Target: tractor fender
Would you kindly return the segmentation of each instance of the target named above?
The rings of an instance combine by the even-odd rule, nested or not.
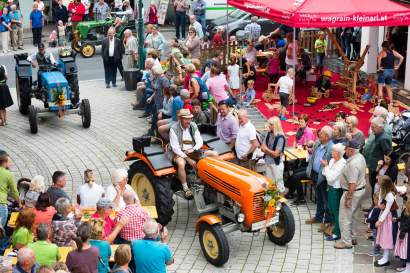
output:
[[[222,223],[222,220],[217,216],[213,214],[208,214],[200,217],[197,221],[195,230],[197,231],[195,232],[199,232],[200,227],[202,223],[206,223],[212,226],[213,225],[220,223]]]

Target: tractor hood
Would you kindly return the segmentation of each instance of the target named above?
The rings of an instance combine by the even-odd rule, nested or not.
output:
[[[101,26],[110,26],[113,24],[113,20],[111,19],[106,19],[108,20],[92,21],[79,22],[76,28],[80,33],[81,38],[86,38],[90,30],[94,29]]]
[[[45,72],[41,74],[43,87],[44,86],[48,88],[54,88],[68,86],[68,83],[66,79],[62,73],[57,71],[55,72]]]

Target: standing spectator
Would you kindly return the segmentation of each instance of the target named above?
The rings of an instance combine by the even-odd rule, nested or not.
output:
[[[83,208],[91,208],[95,207],[98,201],[99,200],[103,197],[105,193],[104,188],[100,185],[95,183],[95,177],[93,171],[89,169],[88,169],[84,171],[84,184],[81,185],[78,190],[77,197],[77,203]]]
[[[52,206],[55,206],[56,201],[60,198],[64,197],[65,198],[70,199],[67,194],[63,189],[65,187],[66,183],[66,176],[64,172],[62,171],[57,171],[53,173],[52,180],[53,184],[48,188],[47,193],[48,193],[50,198],[50,202]]]
[[[361,27],[354,27],[353,35],[352,40],[353,51],[352,58],[354,60],[356,60],[360,58],[361,37],[362,29]]]
[[[91,232],[91,227],[89,223],[82,223],[79,227],[77,231],[77,236],[75,240],[76,241],[77,249],[72,251],[68,254],[66,262],[67,266],[71,273],[98,273],[99,252],[98,248],[91,246],[90,242]]]
[[[55,22],[59,22],[61,20],[64,24],[67,23],[68,19],[68,11],[66,6],[64,5],[62,0],[58,0],[57,4],[54,9],[54,20]]]
[[[107,3],[106,4],[104,0],[98,0],[98,3],[94,5],[93,11],[94,15],[94,19],[97,21],[105,20],[108,16],[110,9]]]
[[[13,175],[9,170],[11,166],[11,159],[7,153],[4,152],[0,154],[0,223],[2,227],[5,227],[8,217],[8,199],[7,201],[8,193],[16,202],[20,203],[19,194],[16,187],[16,183],[14,179]]]
[[[113,87],[117,87],[116,82],[116,78],[118,65],[121,60],[123,50],[123,46],[120,40],[114,36],[115,34],[115,27],[110,27],[107,33],[107,38],[104,39],[102,43],[102,55],[104,67],[105,75],[106,88],[110,88],[110,84],[111,82]]]
[[[111,250],[110,243],[104,240],[103,239],[103,232],[104,220],[96,218],[94,218],[90,220],[90,221],[91,228],[90,245],[99,249],[99,254],[98,273],[110,273],[109,260],[111,256]]]
[[[376,171],[378,176],[382,176],[385,175],[389,177],[393,182],[396,185],[398,173],[397,160],[398,157],[396,152],[392,150],[389,154],[385,155],[384,154],[384,159],[377,162],[377,166]]]
[[[192,59],[196,59],[200,58],[201,54],[200,46],[201,42],[199,36],[198,38],[196,30],[194,27],[190,27],[188,33],[188,37],[186,41],[185,42],[185,46],[188,50],[190,54]]]
[[[212,95],[217,103],[218,103],[225,100],[228,105],[233,105],[233,101],[230,98],[228,94],[229,89],[229,85],[225,77],[225,75],[221,74],[220,68],[216,66],[212,66],[211,69],[210,77],[206,82],[206,87],[207,85],[209,91]]]
[[[66,46],[66,26],[62,20],[59,20],[58,23],[57,28],[58,46],[62,47],[65,46]]]
[[[0,126],[4,126],[7,125],[7,114],[6,109],[14,104],[10,92],[7,82],[8,76],[6,67],[4,65],[0,65]]]
[[[351,27],[345,27],[342,32],[341,35],[342,47],[347,58],[350,59],[351,59],[351,43],[354,29]]]
[[[157,25],[158,23],[158,15],[157,8],[154,1],[151,1],[148,14],[148,23],[150,24]]]
[[[68,11],[71,15],[71,17],[72,29],[75,30],[78,23],[83,21],[83,18],[86,11],[84,6],[81,2],[81,0],[75,0],[72,2],[68,5]]]
[[[11,19],[9,14],[8,13],[8,9],[5,7],[4,6],[2,15],[0,17],[0,30],[2,43],[2,47],[3,53],[6,53],[10,51],[9,48],[9,46],[10,34],[12,30],[11,27]]]
[[[258,41],[259,38],[261,34],[261,27],[258,23],[258,17],[256,16],[252,16],[251,19],[251,23],[247,24],[244,29],[245,31],[249,32],[252,37],[252,40],[253,42]]]
[[[132,258],[131,247],[127,244],[122,244],[120,245],[119,245],[115,252],[114,256],[114,260],[115,264],[113,268],[114,273],[115,272],[122,273],[128,273],[132,272],[130,268],[129,269],[129,264]]]
[[[158,272],[166,272],[166,266],[171,265],[174,261],[172,253],[168,245],[166,245],[167,239],[167,232],[165,227],[161,229],[159,225],[155,220],[150,219],[145,222],[143,227],[143,231],[145,235],[144,240],[136,240],[132,242],[131,246],[135,261],[135,267],[136,267],[134,272],[139,273]],[[162,242],[158,242],[156,238],[160,237]]]
[[[357,128],[358,124],[358,120],[356,116],[351,115],[351,116],[346,117],[346,121],[347,131],[346,136],[347,140],[353,140],[353,139],[360,144],[361,148],[364,146],[365,142],[365,137],[362,131]]]
[[[285,61],[286,65],[286,69],[288,69],[294,66],[297,67],[298,65],[298,58],[297,54],[299,53],[298,41],[296,39],[294,42],[293,37],[293,33],[289,32],[286,36],[287,41],[286,56]]]
[[[347,128],[345,123],[343,122],[337,121],[333,126],[333,138],[332,140],[334,144],[340,143],[344,143],[346,140],[346,136]]]
[[[202,25],[197,20],[195,15],[191,15],[189,18],[190,22],[190,26],[189,29],[191,29],[193,27],[195,29],[197,37],[200,39],[202,39],[204,36],[204,32],[202,28]],[[193,58],[195,58],[194,56]]]
[[[324,166],[324,162],[329,162],[331,158],[331,153],[333,144],[331,140],[332,138],[332,128],[328,126],[324,126],[319,133],[319,140],[315,144],[313,148],[312,155],[309,159],[308,165],[306,171],[307,175],[312,178],[315,189],[315,193],[317,204],[315,216],[305,221],[306,224],[323,223],[321,222],[328,223],[329,221],[328,205],[327,192],[327,187],[326,178],[322,173]]]
[[[328,204],[331,221],[332,226],[333,224],[332,234],[325,239],[328,241],[332,241],[339,240],[341,235],[340,233],[339,220],[339,212],[340,200],[342,196],[343,192],[340,185],[340,177],[344,168],[346,161],[343,157],[345,151],[345,147],[340,142],[332,147],[332,159],[328,162],[323,160],[324,166],[322,173],[326,179],[328,186]]]
[[[218,46],[223,46],[225,42],[225,38],[226,38],[224,34],[225,32],[225,28],[223,26],[219,26],[216,33],[213,37],[212,40],[212,44],[215,46],[220,47]]]
[[[254,42],[250,41],[248,41],[247,46],[245,50],[245,54],[244,56],[246,59],[250,64],[251,65],[255,65],[257,63],[256,54],[257,56],[257,51],[254,46]]]
[[[152,83],[153,95],[147,100],[150,104],[152,100],[153,101],[154,101],[153,113],[152,126],[150,130],[150,134],[154,132],[157,122],[157,113],[163,108],[164,92],[166,89],[168,93],[169,91],[170,85],[170,81],[169,80],[165,75],[163,70],[161,66],[154,66],[152,69],[153,78]]]
[[[125,69],[135,68],[134,67],[138,57],[138,43],[136,38],[132,35],[132,31],[130,29],[126,29],[124,32],[124,37],[125,53],[124,51],[125,58],[124,65]]]
[[[294,99],[294,72],[293,68],[289,68],[286,75],[279,78],[278,82],[275,85],[275,93],[277,93],[279,88],[279,94],[281,107],[280,109],[279,116],[281,120],[287,120],[286,116],[285,118],[286,112],[286,108],[288,107],[289,103],[289,97],[293,97]]]
[[[357,213],[360,208],[360,201],[365,192],[366,180],[366,163],[364,157],[359,153],[360,145],[357,141],[351,140],[346,143],[345,148],[345,154],[348,159],[340,177],[340,183],[343,193],[340,203],[339,212],[339,221],[341,233],[341,240],[337,241],[334,247],[338,249],[347,249],[352,248],[352,233],[353,229],[356,230],[359,225],[359,219],[357,219]]]
[[[15,267],[13,269],[13,273],[22,273],[35,272],[39,269],[40,265],[36,262],[35,255],[32,249],[28,248],[20,248],[17,254],[17,263]]]
[[[163,53],[164,47],[166,43],[166,41],[163,35],[159,31],[158,26],[152,26],[152,33],[147,36],[144,42],[145,43],[145,47],[154,49],[158,51],[159,52],[159,56],[160,58]]]
[[[230,64],[227,69],[227,76],[230,88],[233,96],[237,96],[239,92],[240,86],[239,69],[238,60],[236,56],[237,55],[231,54],[230,63]]]
[[[114,11],[117,12],[121,12],[123,9],[123,1],[121,0],[114,0]]]
[[[307,74],[310,73],[310,72],[312,68],[312,64],[310,56],[310,54],[302,47],[299,48],[299,53],[300,63],[301,65],[298,72],[300,76],[301,80],[303,84],[306,84]]]
[[[280,193],[284,193],[285,191],[283,176],[284,168],[283,157],[283,153],[286,146],[286,141],[282,127],[280,119],[277,117],[273,117],[268,120],[269,130],[262,144],[261,149],[265,154],[266,172],[266,176],[273,181],[275,181],[277,186]]]
[[[394,256],[400,258],[406,264],[403,269],[405,270],[404,273],[410,273],[410,255],[408,255],[410,245],[409,244],[408,240],[410,229],[410,200],[408,200],[403,204],[403,208],[399,219],[396,220],[400,223],[399,231],[398,229],[398,234],[395,247]],[[397,268],[396,271],[400,271]]]
[[[16,5],[12,5],[11,8],[10,14],[11,22],[11,44],[15,52],[17,49],[23,49],[23,34],[22,19],[22,15],[20,10],[18,10]]]
[[[67,217],[72,213],[72,208],[70,200],[66,198],[60,198],[55,202],[55,207],[58,213],[54,215],[52,223],[52,242],[56,244],[60,247],[65,246],[73,246],[75,237],[76,237],[77,227],[79,223],[78,219],[74,219]],[[80,215],[76,216],[81,219]]]
[[[126,204],[125,208],[117,213],[116,218],[116,222],[120,221],[122,217],[128,217],[128,222],[124,225],[119,234],[120,240],[121,238],[122,243],[129,243],[133,240],[139,240],[144,237],[143,228],[144,223],[149,219],[148,213],[138,204],[135,192],[131,191],[124,191],[124,200]]]
[[[277,82],[279,78],[280,66],[279,54],[278,50],[274,50],[270,56],[269,54],[269,58],[267,66],[267,71],[269,78],[269,83],[273,83]]]
[[[371,185],[372,189],[372,194],[373,196],[375,184],[377,183],[377,165],[378,161],[384,159],[384,155],[388,155],[392,150],[392,142],[391,138],[386,133],[384,129],[384,119],[381,117],[376,117],[372,119],[371,124],[372,133],[369,137],[363,149],[363,154],[366,159],[367,166],[369,171],[369,181]]]
[[[43,23],[43,15],[41,11],[37,8],[39,7],[37,2],[34,2],[32,11],[30,14],[30,28],[32,32],[33,36],[33,46],[37,46],[42,43],[41,42]]]
[[[24,247],[33,242],[34,237],[33,234],[33,229],[35,217],[34,213],[31,209],[27,208],[20,211],[16,221],[16,226],[13,233],[11,237],[11,242],[14,250],[15,249],[19,249]]]
[[[33,210],[36,216],[34,222],[34,237],[37,238],[37,227],[41,224],[46,224],[50,227],[49,231],[50,239],[51,237],[51,228],[52,220],[56,212],[55,208],[50,204],[50,199],[48,194],[46,193],[41,193],[39,196],[37,201]]]
[[[189,2],[186,0],[174,0],[174,3],[173,3],[175,11],[176,19],[175,18],[176,36],[179,40],[180,38],[185,39],[186,33],[185,34],[186,19],[186,15],[189,8]]]
[[[323,71],[325,58],[327,54],[327,41],[325,38],[325,33],[322,31],[321,30],[318,34],[318,38],[315,42],[316,58],[316,65],[319,70],[320,75],[321,75]]]
[[[254,126],[251,122],[248,117],[247,111],[245,109],[241,109],[238,111],[239,127],[235,144],[235,149],[238,160],[240,165],[249,169],[253,169],[252,162],[253,152],[255,151],[258,145],[256,135],[256,130]]]
[[[232,148],[234,147],[238,133],[239,125],[237,120],[229,111],[228,105],[226,101],[222,101],[218,103],[218,112],[219,112],[216,124],[217,130],[217,135],[221,140],[227,144]]]
[[[89,10],[91,6],[90,0],[81,0],[81,3],[84,5],[85,11],[83,18],[83,21],[89,21],[90,17],[89,19]]]
[[[114,209],[115,209],[119,211],[120,210],[124,209],[126,205],[124,199],[123,200],[123,195],[125,191],[132,191],[134,192],[133,188],[128,184],[127,185],[128,179],[128,172],[124,169],[115,169],[111,176],[112,184],[107,187],[106,190],[106,196],[112,203],[113,201]]]
[[[45,265],[50,266],[56,263],[61,258],[59,251],[58,246],[54,244],[48,242],[48,237],[50,232],[50,227],[47,223],[42,223],[38,225],[37,230],[37,241],[28,245],[28,248],[32,249],[35,255],[37,261],[41,266]]]
[[[296,133],[295,138],[295,146],[307,146],[309,142],[314,141],[314,135],[312,129],[308,126],[309,116],[305,114],[303,114],[299,116],[298,121],[299,127]]]
[[[195,0],[193,4],[193,13],[196,17],[196,21],[197,21],[201,24],[203,33],[205,33],[206,29],[206,1],[204,0]]]

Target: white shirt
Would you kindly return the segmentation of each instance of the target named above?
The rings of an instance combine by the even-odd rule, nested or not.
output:
[[[392,192],[388,192],[390,193],[387,193],[385,198],[384,198],[386,201],[385,209],[382,212],[379,217],[379,221],[382,222],[384,221],[390,212],[391,207],[393,204],[395,200],[395,196],[394,195]],[[383,199],[381,195],[381,190],[379,193],[379,204],[381,203]]]
[[[80,202],[81,200],[80,206],[84,208],[87,208],[96,207],[96,204],[100,198],[102,198],[105,192],[103,187],[100,185],[93,182],[91,186],[87,183],[84,184],[79,187],[78,194],[76,194],[80,196]]]
[[[195,146],[194,146],[190,144],[182,144],[182,150],[177,136],[173,129],[170,129],[170,144],[173,152],[177,155],[183,158],[187,157],[187,155],[183,152],[189,150],[189,149],[198,150],[203,146],[203,141],[201,136],[199,130],[196,130],[194,134],[195,144]],[[187,129],[182,129],[183,131],[182,141],[192,141],[192,138],[188,127]]]
[[[240,87],[239,70],[239,65],[237,64],[232,65],[228,66],[229,80],[230,88],[233,89],[239,89]]]
[[[45,6],[43,1],[38,1],[38,10],[42,12],[43,13]]]
[[[113,38],[111,39],[109,39],[109,57],[113,57],[114,55],[115,39]]]
[[[327,166],[323,168],[322,173],[326,178],[328,185],[332,186],[333,188],[337,189],[341,188],[340,183],[340,177],[342,173],[343,169],[346,164],[346,160],[344,158],[340,158],[337,162],[332,158]]]
[[[251,141],[256,139],[256,130],[253,124],[249,121],[245,124],[239,126],[237,137],[236,136],[235,148],[238,158],[242,158],[247,155],[251,147]]]
[[[85,9],[85,14],[89,14],[90,2],[89,0],[81,0],[81,3],[84,5]]]
[[[115,185],[111,185],[106,188],[106,197],[112,201],[114,201],[115,198],[117,194],[117,192],[114,186]],[[126,205],[124,201],[122,195],[120,199],[119,206],[117,207],[116,208],[114,203],[114,206],[115,210],[118,211],[124,209]],[[134,192],[136,198],[138,199],[138,197],[134,190],[133,189],[128,183],[125,187],[125,190]]]
[[[290,94],[290,92],[293,88],[293,83],[294,83],[293,79],[286,75],[281,77],[280,78],[278,82],[279,88],[279,92],[286,93],[286,94]]]

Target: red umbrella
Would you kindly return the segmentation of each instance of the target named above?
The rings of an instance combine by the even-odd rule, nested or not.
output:
[[[410,6],[390,0],[337,0],[337,1],[323,0],[228,0],[228,4],[253,14],[293,27],[299,28],[316,27],[320,28],[331,27],[377,26],[387,26],[410,25]]]

